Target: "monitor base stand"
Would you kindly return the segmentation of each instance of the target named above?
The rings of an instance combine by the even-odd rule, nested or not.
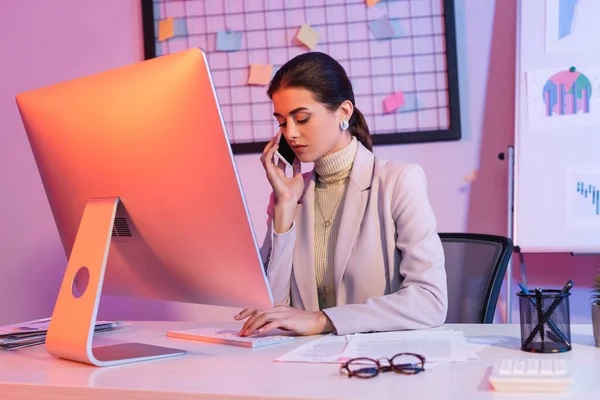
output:
[[[115,214],[120,201],[118,197],[89,199],[86,204],[53,312],[46,337],[46,349],[53,356],[98,366],[109,366],[186,354],[187,351],[139,343],[127,343],[97,347],[92,346],[97,314],[112,235]],[[78,285],[76,290],[75,285],[76,280]]]

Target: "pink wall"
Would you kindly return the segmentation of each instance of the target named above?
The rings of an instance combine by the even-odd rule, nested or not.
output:
[[[35,165],[14,102],[14,95],[21,91],[134,62],[142,59],[139,0],[106,0],[93,2],[76,0],[22,0],[18,2],[0,2],[0,15],[4,16],[0,28],[4,42],[0,76],[0,184],[3,195],[0,199],[0,253],[2,257],[0,287],[0,324],[26,319],[46,316],[50,314],[66,262]],[[506,234],[507,209],[506,162],[498,160],[497,155],[513,142],[514,95],[515,43],[515,0],[456,0],[460,88],[463,125],[463,140],[456,142],[376,147],[376,155],[422,164],[428,176],[431,201],[437,216],[439,231],[463,231]],[[529,286],[561,287],[567,279],[573,279],[576,285],[572,299],[572,322],[590,322],[588,291],[593,274],[600,266],[598,257],[573,258],[566,255],[526,255]],[[100,318],[168,319],[195,319],[203,310],[198,306],[106,297],[101,304]],[[259,163],[259,154],[236,156],[257,235],[261,241],[265,231],[264,214],[270,188]],[[478,179],[471,185],[465,184],[462,177],[474,169],[479,169]],[[514,322],[518,321],[518,312],[513,312]]]
[[[13,97],[19,92],[134,62],[141,59],[141,24],[137,17],[140,13],[139,0],[112,0],[92,1],[70,0],[21,0],[0,2],[2,49],[0,68],[0,188],[0,251],[2,276],[0,280],[0,323],[45,316],[51,313],[66,261],[43,189]]]

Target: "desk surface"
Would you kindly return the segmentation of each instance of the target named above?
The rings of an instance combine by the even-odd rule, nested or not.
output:
[[[550,394],[551,398],[597,398],[600,391],[600,349],[595,347],[591,325],[572,325],[573,350],[564,354],[548,355],[524,353],[520,349],[520,333],[518,325],[449,325],[435,329],[451,329],[462,330],[466,336],[489,337],[502,337],[499,342],[479,352],[480,359],[446,365],[414,376],[383,374],[371,380],[350,379],[339,374],[337,364],[278,363],[273,359],[316,337],[305,337],[288,343],[254,349],[202,343],[165,337],[166,330],[185,329],[203,326],[235,327],[237,323],[226,323],[221,320],[217,325],[198,322],[137,322],[118,330],[103,333],[94,340],[100,345],[126,341],[136,341],[185,349],[188,354],[171,358],[111,367],[99,368],[51,357],[42,346],[12,351],[0,351],[0,397],[10,399],[94,399],[107,398],[152,400],[157,399],[237,399],[241,398],[316,399],[479,399],[526,398],[547,399],[550,395],[510,395],[494,392],[487,382],[494,361],[500,358],[554,357],[567,359],[575,380],[569,391],[561,395]]]

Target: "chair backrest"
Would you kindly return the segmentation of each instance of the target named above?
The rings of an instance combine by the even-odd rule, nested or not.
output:
[[[448,290],[448,311],[446,323],[492,323],[500,290],[513,249],[512,241],[507,237],[483,234],[461,233],[439,233],[445,253]]]

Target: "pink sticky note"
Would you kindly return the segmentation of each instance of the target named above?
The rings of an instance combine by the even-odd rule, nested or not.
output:
[[[319,33],[307,24],[303,24],[300,28],[296,36],[296,40],[305,45],[309,48],[313,50],[316,48],[317,43],[319,40]]]
[[[404,105],[405,104],[405,100],[404,95],[402,91],[398,91],[387,97],[383,100],[383,101],[385,112],[391,112]]]
[[[270,64],[251,64],[250,73],[248,81],[248,84],[253,85],[268,85],[272,79],[273,71],[273,66]]]

